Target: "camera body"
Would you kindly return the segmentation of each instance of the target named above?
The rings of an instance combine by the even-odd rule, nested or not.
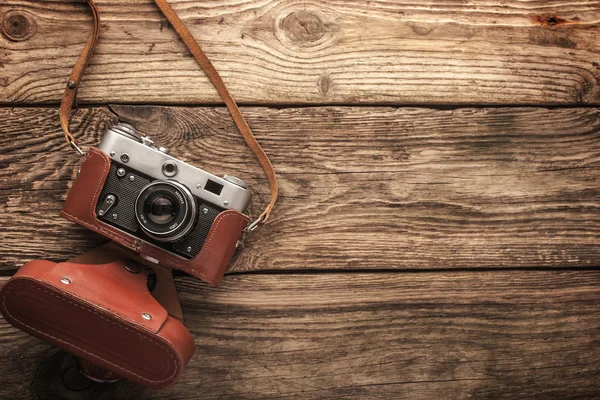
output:
[[[249,203],[251,195],[246,184],[241,179],[230,176],[219,177],[197,168],[169,155],[167,148],[155,147],[149,138],[140,136],[130,124],[119,123],[105,132],[98,149],[110,158],[110,167],[95,206],[95,214],[100,221],[181,257],[190,259],[198,255],[218,214],[231,209],[243,214]]]

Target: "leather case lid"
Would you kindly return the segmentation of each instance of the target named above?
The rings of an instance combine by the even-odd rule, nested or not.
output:
[[[91,229],[144,256],[155,260],[163,266],[182,270],[205,281],[215,285],[219,284],[232,257],[235,252],[237,241],[242,237],[243,231],[248,223],[248,217],[234,210],[225,210],[217,216],[201,249],[197,256],[192,259],[185,259],[102,222],[96,218],[95,209],[100,193],[110,169],[110,158],[99,149],[91,148],[67,197],[61,215],[67,219]]]
[[[126,271],[122,261],[101,265],[87,265],[68,263],[56,264],[46,261],[34,261],[27,264],[0,289],[0,310],[8,322],[22,330],[126,378],[151,388],[161,388],[174,384],[179,377],[196,349],[191,335],[181,323],[168,315],[162,306],[151,296],[145,285],[145,273],[135,274]],[[142,312],[148,313],[153,319],[147,320],[142,317]],[[62,278],[70,279],[70,284],[62,283]]]
[[[137,274],[130,273],[123,267],[123,261],[101,265],[95,265],[64,263],[57,264],[44,275],[43,280],[50,285],[79,298],[121,318],[150,331],[156,334],[167,318],[167,311],[151,296],[146,287],[147,272],[144,270]],[[66,285],[60,280],[67,279],[72,283]],[[151,316],[150,320],[142,318],[144,313]]]

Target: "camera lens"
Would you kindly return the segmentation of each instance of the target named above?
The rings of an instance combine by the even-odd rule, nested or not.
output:
[[[154,181],[141,190],[136,200],[135,209],[136,218],[143,231],[149,236],[158,241],[167,242],[174,242],[187,235],[194,225],[196,217],[196,203],[190,191],[183,185],[175,181]]]
[[[174,205],[172,200],[163,195],[158,195],[149,201],[148,216],[154,223],[159,224],[166,224],[171,222],[174,218],[176,214]]]

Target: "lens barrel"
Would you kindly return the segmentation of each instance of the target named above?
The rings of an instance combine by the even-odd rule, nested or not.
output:
[[[195,199],[189,190],[183,185],[175,181],[164,181],[158,180],[149,184],[140,191],[135,203],[135,213],[137,221],[144,232],[153,239],[163,242],[175,242],[188,234],[193,227],[197,216]]]

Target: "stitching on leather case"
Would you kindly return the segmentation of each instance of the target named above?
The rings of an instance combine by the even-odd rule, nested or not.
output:
[[[206,250],[209,246],[211,242],[214,237],[218,227],[222,221],[229,217],[239,217],[239,215],[235,213],[231,213],[224,216],[216,223],[214,230],[212,230],[211,235],[208,239],[205,246],[202,248],[200,253],[197,258],[199,258],[205,254],[207,250]]]
[[[103,162],[104,168],[101,176],[105,176],[107,167],[109,167],[110,163],[107,163],[105,158],[101,157]],[[96,199],[102,183],[103,182],[99,181],[94,194],[93,199]],[[93,201],[91,205],[90,203],[90,214],[93,218],[94,215],[93,210],[95,205]],[[91,158],[97,155],[97,153],[93,152],[90,157]]]
[[[163,321],[156,328],[154,323],[148,323],[148,324],[136,322],[132,316],[122,312],[117,312],[116,309],[105,305],[99,305],[97,301],[93,301],[85,299],[90,303],[96,304],[101,311],[113,312],[116,315],[123,320],[144,330],[150,331],[153,333],[157,333],[166,322],[167,318],[162,319],[160,315],[160,310],[156,310],[155,305],[148,305],[149,310],[148,311],[154,315],[153,309],[159,315],[158,319]],[[121,274],[131,274],[125,271],[124,264],[119,260],[104,264],[98,264],[97,267],[102,268],[102,274],[104,275],[108,274],[115,277],[122,283],[120,278],[115,275],[114,271],[108,270],[104,267],[117,265],[116,269],[119,269]],[[152,294],[147,288],[145,282],[136,282],[132,285],[141,285],[142,290],[153,302],[158,304],[161,308],[165,309],[152,295]],[[58,268],[64,265],[70,269],[80,270],[82,264],[67,262],[61,263],[57,263],[54,265]],[[47,272],[40,278],[33,278],[42,282],[47,282],[54,286],[51,281],[52,277],[45,278],[54,271],[54,268],[49,268]],[[64,290],[65,293],[68,293],[76,297],[81,295],[74,291]],[[142,274],[147,277],[147,273],[143,272]],[[166,317],[168,317],[168,312],[166,312]],[[135,276],[139,277],[140,275]]]
[[[125,236],[121,235],[117,233],[106,229],[101,226],[91,224],[76,217],[64,211],[61,213],[75,220],[79,223],[94,231],[98,231],[106,233],[108,235],[112,235],[113,236],[128,243],[134,244],[137,241]],[[108,238],[112,238],[111,236]]]
[[[17,283],[7,290],[2,298],[2,307],[12,319],[20,323],[39,334],[53,339],[75,348],[87,354],[108,364],[112,365],[118,369],[126,372],[137,377],[141,380],[152,383],[160,383],[168,381],[174,377],[181,368],[180,365],[170,349],[159,342],[151,338],[145,338],[154,343],[165,350],[172,358],[177,369],[168,378],[161,380],[153,380],[145,378],[138,374],[109,361],[97,355],[95,355],[73,344],[67,342],[52,335],[40,331],[25,323],[11,314],[5,303],[6,298],[11,291],[17,287],[22,286],[27,286],[37,290],[42,291],[65,302],[69,303],[85,311],[97,314],[102,319],[117,326],[130,331],[137,335],[143,340],[145,339],[143,335],[124,325],[110,320],[96,311],[61,297],[44,289],[25,283]]]

